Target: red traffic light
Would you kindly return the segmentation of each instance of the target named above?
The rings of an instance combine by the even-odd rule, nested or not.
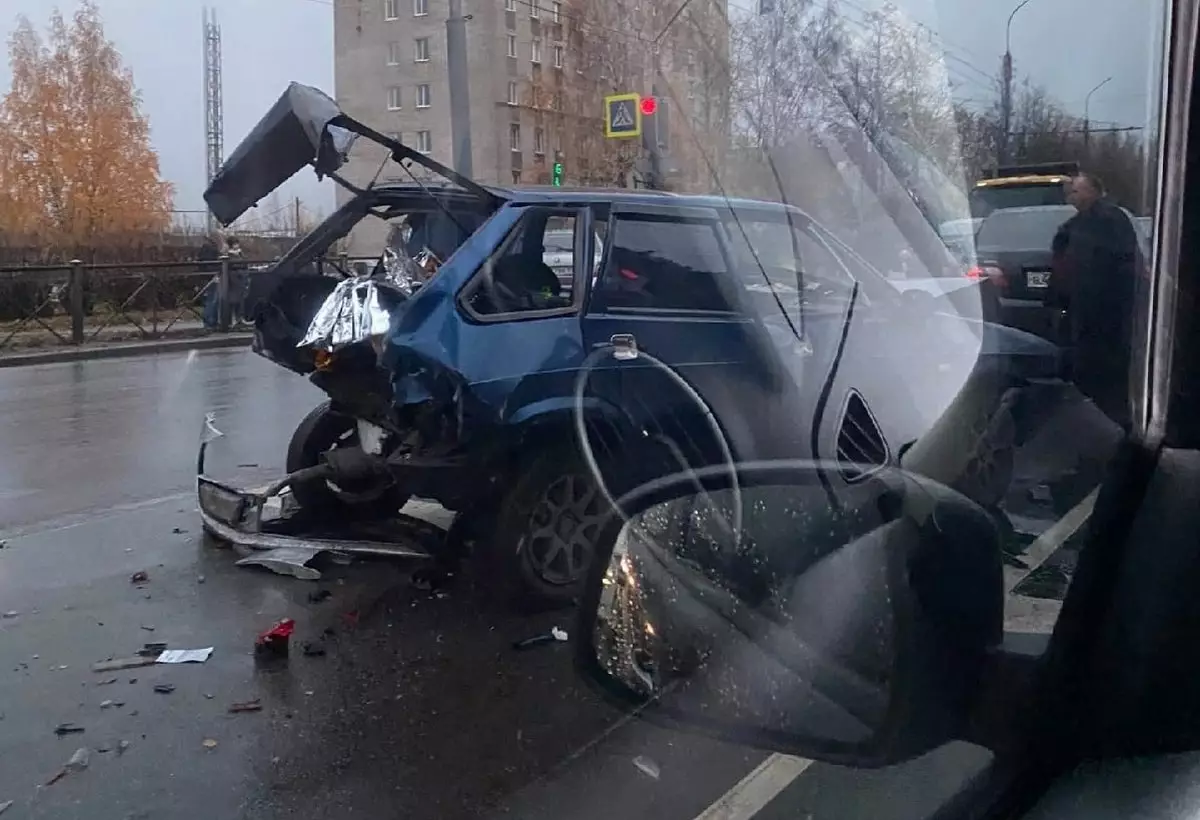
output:
[[[652,97],[642,97],[640,100],[640,113],[644,116],[651,116],[655,114],[657,110],[657,102],[656,98],[651,96]]]

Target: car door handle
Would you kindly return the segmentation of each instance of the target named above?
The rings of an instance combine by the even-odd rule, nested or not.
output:
[[[619,361],[627,361],[636,359],[638,356],[638,347],[635,337],[631,334],[615,334],[609,339],[613,349],[613,358]]]

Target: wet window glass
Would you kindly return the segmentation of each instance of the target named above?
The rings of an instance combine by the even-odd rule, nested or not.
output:
[[[1166,106],[1186,83],[1164,83],[1176,28],[1196,16],[1183,0],[221,0],[208,3],[0,0],[0,589],[0,817],[613,817],[623,820],[926,820],[1029,762],[1005,757],[1040,743],[972,745],[934,731],[886,766],[862,750],[917,707],[993,709],[990,680],[954,665],[960,654],[993,662],[1000,640],[1047,646],[1096,534],[1095,505],[1121,442],[1159,429],[1152,343],[1171,348],[1159,309],[1176,303],[1174,194],[1182,163],[1159,167],[1165,151],[1188,143]],[[701,719],[655,721],[582,663],[602,649],[609,679]],[[944,715],[928,726],[983,727],[993,714]]]

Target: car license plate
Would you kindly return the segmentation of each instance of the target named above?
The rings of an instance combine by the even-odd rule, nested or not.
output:
[[[1028,288],[1047,288],[1049,283],[1050,271],[1026,271],[1026,284]]]

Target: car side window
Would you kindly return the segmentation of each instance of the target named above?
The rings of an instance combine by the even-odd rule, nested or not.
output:
[[[803,263],[802,277],[804,289],[802,304],[804,310],[820,310],[825,307],[841,310],[851,297],[855,286],[855,280],[838,258],[821,239],[808,231],[796,231],[797,242]]]
[[[718,312],[731,312],[736,310],[727,293],[729,270],[718,236],[716,222],[644,215],[618,217],[610,224],[608,255],[593,301],[597,309],[643,309]]]
[[[576,305],[574,269],[574,238],[576,218],[573,212],[560,212],[552,209],[535,207],[528,210],[493,256],[487,260],[476,274],[465,296],[465,302],[470,312],[481,318],[491,319],[504,316],[556,311],[568,311]]]

